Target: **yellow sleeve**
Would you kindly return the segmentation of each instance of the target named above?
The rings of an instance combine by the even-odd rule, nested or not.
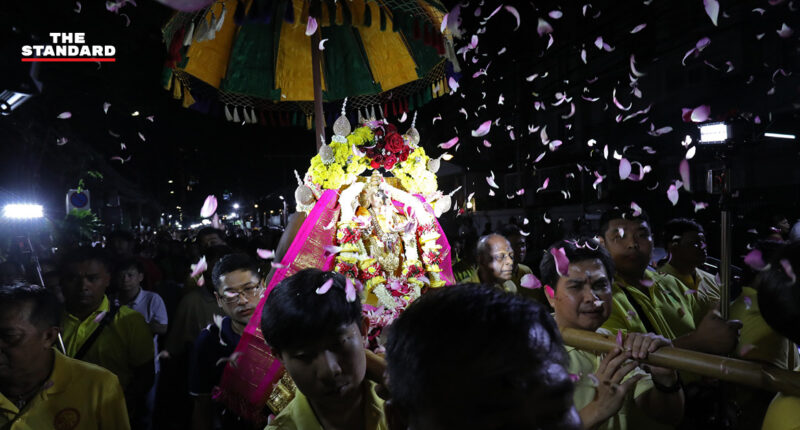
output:
[[[617,330],[622,330],[625,335],[629,332],[646,333],[645,327],[637,317],[633,307],[629,302],[622,291],[615,284],[612,288],[613,293],[611,314],[601,327],[607,330],[616,336]]]
[[[800,429],[800,398],[797,397],[785,396],[778,394],[773,400],[770,405],[765,416],[762,426],[762,430],[795,430]]]
[[[119,314],[123,321],[121,321],[125,328],[126,344],[128,347],[127,359],[131,367],[137,367],[145,364],[154,359],[154,346],[152,333],[143,316],[137,312],[132,311]]]
[[[103,372],[107,374],[103,382],[100,386],[99,401],[96,409],[98,415],[97,419],[98,429],[103,430],[130,430],[130,423],[123,392],[117,376],[109,372]]]

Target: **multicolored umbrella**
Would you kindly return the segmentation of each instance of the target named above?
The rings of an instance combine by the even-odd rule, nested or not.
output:
[[[323,108],[330,120],[341,111],[341,99],[348,98],[347,108],[354,117],[359,108],[383,109],[386,115],[409,111],[449,91],[447,77],[457,66],[449,34],[439,31],[445,11],[439,0],[346,0],[226,0],[194,13],[178,12],[164,28],[164,39],[171,55],[164,73],[164,85],[186,106],[207,112],[224,114],[231,121],[258,122],[282,125],[306,123],[310,127],[315,102]],[[320,54],[321,96],[315,98],[312,66],[315,50]],[[318,35],[318,42],[313,42],[311,35]]]

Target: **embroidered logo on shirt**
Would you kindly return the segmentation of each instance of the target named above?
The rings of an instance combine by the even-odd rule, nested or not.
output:
[[[73,430],[77,427],[80,422],[80,413],[76,409],[72,408],[68,408],[60,411],[55,415],[53,423],[55,430]]]

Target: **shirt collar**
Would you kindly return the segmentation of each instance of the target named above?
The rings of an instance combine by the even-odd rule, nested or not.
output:
[[[138,293],[134,299],[130,302],[129,307],[140,304],[144,299],[145,294],[144,293],[144,289],[140,288],[139,292]]]
[[[103,299],[101,303],[98,308],[93,311],[87,318],[80,322],[86,321],[90,319],[94,320],[99,314],[103,312],[107,312],[110,308],[110,303],[108,297],[104,295]],[[67,316],[67,317],[72,319],[78,321],[77,317],[64,310],[64,312]]]
[[[54,349],[53,348],[54,356],[54,363],[52,372],[46,384],[47,388],[43,391],[47,395],[64,391],[69,384],[71,383],[73,375],[68,368],[67,358],[60,352]]]
[[[365,428],[368,430],[379,429],[381,421],[383,417],[383,401],[379,398],[375,392],[375,382],[364,380],[366,391],[364,399]],[[312,409],[308,400],[299,389],[296,392],[294,401],[296,406],[292,413],[292,417],[297,429],[323,429]]]

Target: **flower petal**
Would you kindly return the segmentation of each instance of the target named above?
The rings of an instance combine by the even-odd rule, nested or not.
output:
[[[714,25],[717,26],[717,23],[719,11],[719,4],[717,0],[703,0],[703,2],[706,13],[709,17]]]
[[[200,216],[203,218],[207,218],[212,216],[216,212],[218,203],[216,197],[213,195],[209,195],[205,200],[203,205],[201,209]]]
[[[674,207],[677,203],[679,198],[678,188],[674,185],[676,184],[671,184],[668,189],[667,192],[667,196]]]
[[[259,258],[267,260],[268,259],[273,259],[275,255],[274,256],[274,252],[275,251],[258,248],[257,250],[257,254]]]
[[[332,277],[326,281],[319,287],[316,290],[316,294],[322,295],[328,292],[332,286],[334,281]]]
[[[566,255],[563,247],[558,248],[551,248],[549,251],[555,260],[557,273],[561,276],[567,276],[569,267],[569,260]]]
[[[531,274],[527,274],[522,277],[520,281],[520,285],[525,288],[532,289],[537,289],[543,287],[540,281],[535,275]]]
[[[317,22],[315,18],[311,16],[308,17],[307,27],[305,31],[305,36],[310,36],[314,34],[317,30]]]
[[[484,136],[489,133],[492,123],[491,119],[482,123],[477,129],[472,131],[471,133],[473,137],[480,137]]]

